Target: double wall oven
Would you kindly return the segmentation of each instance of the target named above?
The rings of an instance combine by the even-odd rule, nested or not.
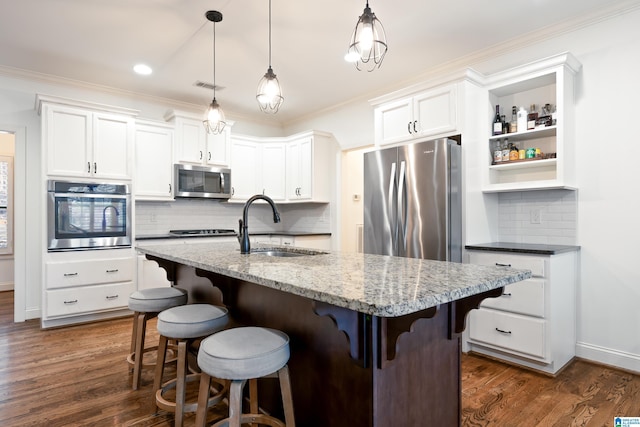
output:
[[[48,251],[79,250],[132,247],[132,233],[131,229],[132,217],[132,203],[129,184],[115,183],[98,183],[49,180],[47,186],[48,237],[47,241]]]

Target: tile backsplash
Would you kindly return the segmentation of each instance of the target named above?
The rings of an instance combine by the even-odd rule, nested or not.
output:
[[[169,230],[180,229],[208,229],[213,228],[238,230],[238,221],[242,216],[244,205],[203,199],[178,199],[170,202],[154,202],[140,201],[135,204],[135,232],[137,236],[144,235],[166,234]],[[248,224],[250,232],[330,232],[330,204],[276,204],[281,215],[281,223],[274,224],[271,207],[261,202],[255,202],[250,207]]]
[[[498,236],[500,241],[509,242],[543,244],[577,245],[577,212],[578,192],[567,190],[546,190],[542,191],[499,193],[499,229]]]

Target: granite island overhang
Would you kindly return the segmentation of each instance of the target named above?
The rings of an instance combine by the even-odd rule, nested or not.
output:
[[[291,339],[290,366],[297,426],[396,426],[459,425],[461,405],[460,366],[460,334],[463,330],[466,314],[484,299],[501,295],[504,286],[531,277],[531,272],[524,270],[375,255],[324,251],[320,254],[291,257],[271,257],[262,253],[240,254],[238,243],[180,243],[148,246],[138,245],[137,250],[166,270],[168,278],[177,286],[187,286],[192,277],[205,278],[222,293],[221,302],[229,308],[234,324],[254,325],[277,328],[289,334]],[[308,253],[303,249],[259,245],[256,249],[278,249]],[[279,412],[275,401],[264,404],[272,411]]]

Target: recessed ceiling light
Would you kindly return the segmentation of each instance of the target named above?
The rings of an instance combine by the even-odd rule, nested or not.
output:
[[[152,68],[145,64],[138,64],[133,67],[134,72],[135,72],[140,75],[148,75],[152,74]]]

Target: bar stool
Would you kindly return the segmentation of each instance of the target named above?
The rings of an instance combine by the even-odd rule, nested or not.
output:
[[[143,289],[132,293],[129,297],[128,304],[128,308],[134,312],[130,354],[127,357],[127,361],[133,368],[133,373],[132,388],[137,391],[140,381],[142,368],[155,366],[155,363],[144,363],[144,354],[148,352],[157,350],[157,346],[144,348],[147,321],[155,317],[162,311],[169,308],[186,304],[188,299],[186,290],[170,287],[159,287],[157,288]]]
[[[246,423],[254,423],[276,427],[295,427],[294,415],[289,373],[287,364],[290,355],[289,338],[285,333],[277,330],[258,327],[240,327],[219,332],[203,340],[199,348],[197,361],[201,371],[196,426],[205,427],[211,377],[231,380],[229,402],[229,417],[215,423],[212,427],[238,427]],[[277,376],[279,380],[286,424],[274,417],[259,413],[257,398],[257,378]],[[250,414],[242,414],[243,388],[248,380],[250,384]]]
[[[158,359],[153,388],[155,395],[156,407],[175,413],[175,427],[182,427],[184,412],[196,412],[197,402],[186,404],[186,383],[198,380],[201,373],[189,374],[188,357],[189,347],[194,340],[206,337],[221,330],[228,323],[228,312],[226,308],[207,304],[190,304],[171,308],[161,312],[158,316],[157,328],[160,335],[158,347]],[[177,340],[178,353],[176,377],[163,384],[162,380],[164,375],[164,361],[169,340]],[[227,384],[220,382],[222,386],[213,397],[203,403],[210,408],[222,400],[227,390]],[[175,387],[175,401],[170,401],[165,397],[165,393]]]

